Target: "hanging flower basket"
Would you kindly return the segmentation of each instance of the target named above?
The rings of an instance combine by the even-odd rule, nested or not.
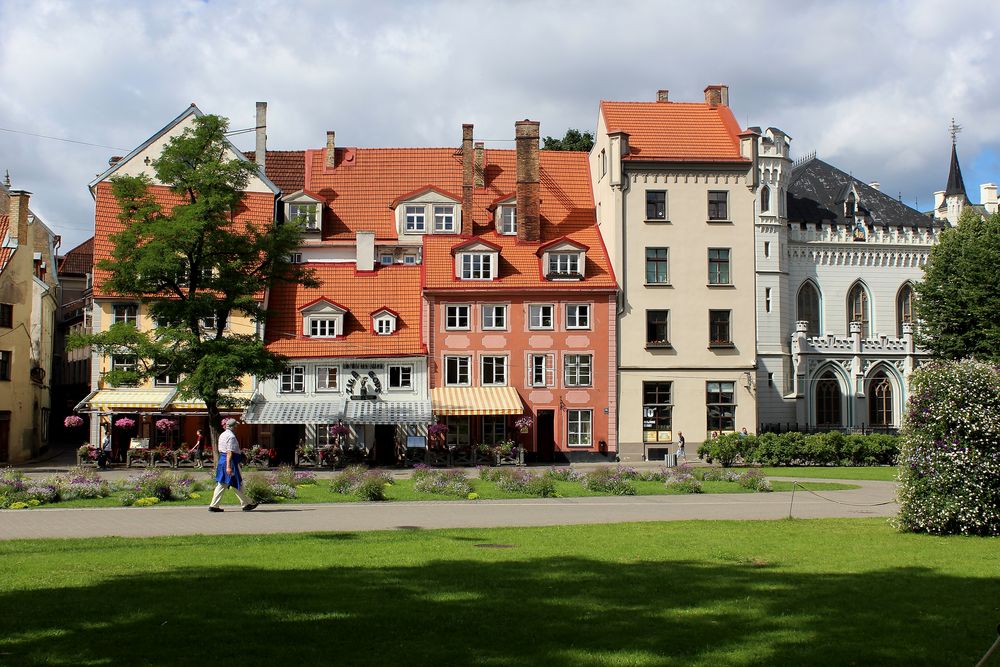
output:
[[[514,421],[514,426],[522,433],[527,433],[533,424],[533,418],[529,415],[523,415]]]
[[[64,420],[64,427],[69,428],[77,428],[83,426],[84,421],[81,417],[74,415],[69,415]]]
[[[159,431],[164,432],[170,431],[174,429],[177,423],[176,421],[171,419],[163,418],[155,422],[155,426]]]
[[[429,436],[434,437],[445,435],[450,431],[448,425],[440,423],[434,423],[429,426],[427,431]]]
[[[135,420],[125,417],[119,419],[114,422],[115,427],[126,430],[135,427]]]

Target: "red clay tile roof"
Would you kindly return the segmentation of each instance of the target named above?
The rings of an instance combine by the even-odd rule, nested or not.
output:
[[[94,238],[91,237],[59,258],[57,272],[59,275],[76,274],[83,274],[90,273],[93,267],[94,245]]]
[[[740,153],[739,135],[741,130],[730,109],[722,105],[713,107],[704,103],[620,102],[602,101],[600,107],[608,131],[623,131],[629,134],[629,154],[623,159],[632,160],[697,161],[718,162],[748,162]]]
[[[0,216],[0,244],[3,244],[6,240],[7,235],[9,231],[9,217],[6,213]],[[15,249],[11,248],[0,247],[0,273],[4,270],[10,258],[13,254]]]
[[[268,349],[292,358],[423,355],[427,352],[421,341],[421,310],[420,267],[401,265],[379,266],[373,273],[357,274],[353,263],[308,263],[321,286],[312,288],[280,282],[271,288],[269,299],[271,311],[266,324],[265,339]],[[344,322],[344,335],[335,339],[310,338],[303,336],[301,307],[320,298],[326,298],[348,309]],[[384,307],[391,308],[398,315],[396,332],[390,335],[377,335],[373,332],[371,313]]]
[[[94,264],[103,259],[110,259],[113,247],[110,237],[124,227],[118,218],[120,209],[111,189],[111,184],[107,181],[98,183],[96,190],[95,236],[94,241]],[[264,193],[247,193],[243,201],[243,209],[237,212],[235,229],[244,224],[251,223],[259,227],[269,225],[273,222],[274,196],[269,192]],[[185,199],[163,186],[152,186],[150,189],[166,213],[174,206],[185,203]],[[109,272],[94,267],[93,292],[94,297],[112,297],[116,295],[104,290],[103,286],[110,276]]]
[[[266,154],[265,175],[281,190],[283,195],[288,195],[303,189],[305,181],[305,172],[304,151],[276,151],[268,150]],[[244,151],[243,154],[251,161],[255,161],[255,151]]]

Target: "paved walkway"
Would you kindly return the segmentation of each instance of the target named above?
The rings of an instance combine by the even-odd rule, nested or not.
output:
[[[225,513],[209,513],[204,506],[74,509],[0,510],[0,539],[95,537],[112,536],[135,537],[202,534],[256,534],[337,531],[535,526],[708,519],[770,520],[788,517],[791,492],[762,494],[722,494],[475,501],[444,501],[269,505],[247,514],[230,505]],[[842,481],[861,487],[853,490],[817,492],[823,497],[799,490],[795,494],[792,515],[797,518],[839,518],[893,516],[899,507],[892,502],[895,492],[895,482],[836,480],[802,480],[807,481]]]

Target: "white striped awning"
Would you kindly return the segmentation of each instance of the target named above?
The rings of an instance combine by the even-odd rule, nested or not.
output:
[[[76,406],[76,411],[87,412],[106,412],[132,410],[152,410],[161,411],[165,409],[175,393],[175,389],[171,387],[149,389],[127,388],[104,389],[93,392]]]
[[[348,400],[346,406],[345,419],[346,423],[363,424],[429,424],[432,420],[431,402],[426,400],[397,401],[379,400]]]
[[[521,400],[515,388],[508,386],[506,387],[439,387],[431,390],[431,399],[435,415],[491,415],[522,414],[524,410]]]
[[[249,405],[242,417],[242,421],[249,424],[324,424],[333,423],[343,418],[344,414],[344,404],[343,400],[321,401],[300,400],[296,401],[268,401],[260,400]]]

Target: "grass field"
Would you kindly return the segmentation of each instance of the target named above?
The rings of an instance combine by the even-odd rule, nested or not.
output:
[[[881,519],[754,522],[687,522],[511,529],[0,542],[0,665],[192,665],[230,661],[240,665],[479,665],[621,666],[702,665],[973,665],[992,643],[1000,613],[1000,541],[980,538],[940,538],[897,533]]]
[[[894,466],[850,467],[832,467],[804,466],[802,467],[766,467],[760,468],[766,476],[779,477],[859,480],[888,481],[895,481],[898,473],[898,468]]]

